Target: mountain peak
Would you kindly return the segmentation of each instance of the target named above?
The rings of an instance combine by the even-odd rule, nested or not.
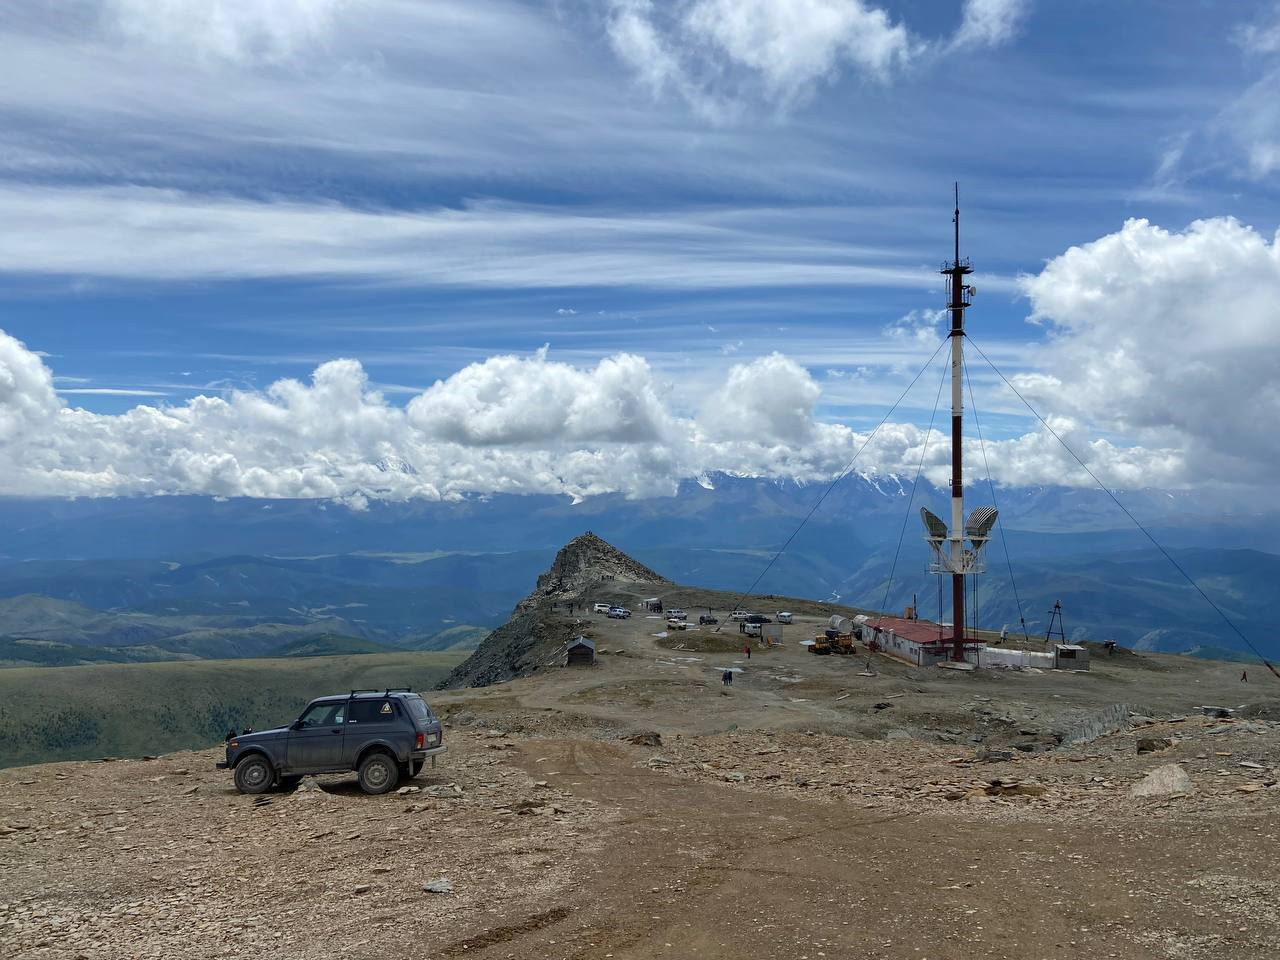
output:
[[[550,568],[539,577],[534,591],[517,606],[518,611],[530,610],[540,602],[564,599],[584,599],[583,594],[593,586],[607,580],[661,584],[670,581],[627,555],[591,531],[587,531],[570,541],[559,550]]]

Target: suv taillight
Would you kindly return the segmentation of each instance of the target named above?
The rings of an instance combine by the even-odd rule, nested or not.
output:
[[[415,749],[420,750],[425,748],[425,734],[421,732],[416,734],[415,745]]]

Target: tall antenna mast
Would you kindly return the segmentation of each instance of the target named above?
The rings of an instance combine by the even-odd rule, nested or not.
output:
[[[950,296],[948,305],[951,321],[949,336],[951,341],[951,422],[952,444],[951,519],[948,539],[949,547],[948,559],[952,577],[953,617],[953,660],[963,661],[965,625],[965,575],[969,570],[966,562],[965,539],[962,452],[964,311],[970,304],[971,287],[964,282],[964,277],[972,272],[970,261],[960,258],[960,214],[957,182],[955,186],[954,233],[954,259],[943,266],[942,274],[949,276]]]
[[[997,518],[996,509],[984,506],[975,509],[966,522],[964,507],[962,429],[964,311],[970,306],[973,288],[964,278],[973,271],[969,260],[960,258],[960,214],[957,183],[955,187],[954,232],[954,259],[944,262],[941,273],[948,277],[949,295],[947,307],[950,313],[952,434],[951,521],[949,525],[926,508],[921,507],[921,515],[934,558],[929,569],[940,576],[950,575],[952,581],[953,627],[953,647],[950,659],[964,662],[965,634],[966,576],[983,572],[984,563],[981,555]]]

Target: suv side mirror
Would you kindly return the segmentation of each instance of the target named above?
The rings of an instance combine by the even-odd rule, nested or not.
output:
[[[289,729],[292,730],[298,730],[302,729],[304,725],[302,719],[297,719],[290,724]]]

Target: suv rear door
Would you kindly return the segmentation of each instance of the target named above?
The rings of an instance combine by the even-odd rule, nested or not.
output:
[[[397,709],[395,697],[361,697],[352,699],[346,729],[344,752],[345,768],[353,768],[358,754],[370,741],[379,740],[394,744],[398,733],[403,740],[406,724]]]
[[[407,707],[417,731],[424,733],[424,745],[427,750],[442,744],[442,727],[440,722],[428,705],[421,697],[415,695],[404,697],[403,703]]]

